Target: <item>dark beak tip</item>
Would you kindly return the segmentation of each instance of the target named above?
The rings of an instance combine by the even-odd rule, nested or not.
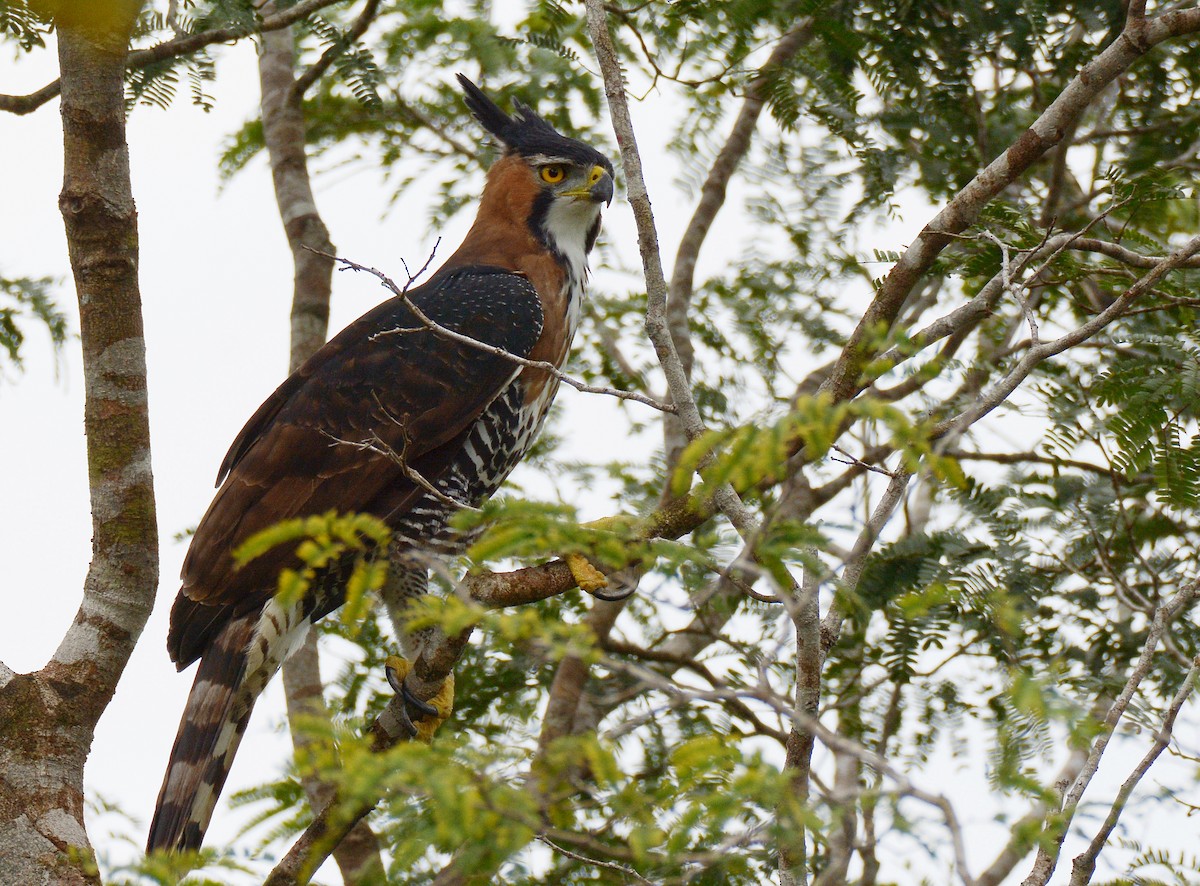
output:
[[[614,185],[611,177],[606,176],[593,186],[592,191],[593,198],[598,202],[603,202],[607,206],[611,206],[614,195]]]

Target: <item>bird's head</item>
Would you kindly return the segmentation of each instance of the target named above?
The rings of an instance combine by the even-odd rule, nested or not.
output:
[[[504,178],[504,191],[509,199],[529,199],[528,223],[535,235],[573,265],[589,253],[599,233],[601,206],[610,204],[614,193],[613,166],[607,157],[584,143],[561,134],[526,105],[517,101],[511,116],[503,111],[465,76],[459,74],[458,79],[466,95],[466,104],[483,127],[504,146],[505,154],[492,170],[488,180]]]

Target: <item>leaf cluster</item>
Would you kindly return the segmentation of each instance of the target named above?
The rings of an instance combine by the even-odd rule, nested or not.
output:
[[[12,364],[19,369],[23,364],[21,350],[27,335],[22,327],[31,319],[46,328],[52,345],[56,352],[62,348],[67,338],[68,326],[66,317],[55,304],[51,294],[55,281],[51,278],[0,278],[0,348]]]

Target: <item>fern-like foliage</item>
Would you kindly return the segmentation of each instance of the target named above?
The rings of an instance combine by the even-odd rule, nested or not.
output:
[[[344,82],[356,99],[369,108],[379,108],[382,104],[378,91],[381,80],[381,74],[370,50],[354,39],[348,32],[321,16],[314,16],[306,21],[307,26],[318,38],[324,53],[332,53],[334,57],[333,68],[340,80]]]
[[[49,22],[43,17],[34,12],[24,0],[0,0],[0,40],[14,41],[21,51],[28,52],[36,48],[45,48],[45,37],[50,31]]]
[[[1200,347],[1193,333],[1187,331],[1175,337],[1142,335],[1122,341],[1121,356],[1102,372],[1092,389],[1098,405],[1111,409],[1105,424],[1116,444],[1113,467],[1131,477],[1148,470],[1153,474],[1157,493],[1163,501],[1180,508],[1195,508],[1200,502],[1200,372]]]
[[[51,343],[56,352],[62,347],[66,340],[68,327],[66,317],[56,306],[51,295],[55,282],[52,278],[0,278],[0,348],[14,366],[20,368],[22,364],[21,349],[26,340],[25,323],[32,320],[45,327],[49,334]]]

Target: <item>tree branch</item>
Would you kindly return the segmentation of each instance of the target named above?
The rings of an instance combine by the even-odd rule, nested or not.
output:
[[[978,174],[929,222],[884,279],[880,289],[849,338],[823,387],[839,402],[852,398],[859,390],[864,369],[874,358],[880,330],[890,329],[910,292],[950,241],[974,223],[988,202],[1027,170],[1058,142],[1100,92],[1157,44],[1174,37],[1200,30],[1200,7],[1170,12],[1149,21],[1131,16],[1120,36],[1084,67],[1018,140]]]
[[[125,71],[139,69],[166,59],[190,54],[213,44],[231,42],[247,36],[286,28],[319,10],[345,0],[301,0],[294,5],[272,15],[262,18],[256,27],[235,25],[177,37],[146,49],[130,52],[126,58]],[[0,110],[20,115],[28,114],[58,95],[61,89],[61,81],[57,80],[33,93],[21,96],[0,94]]]
[[[1200,579],[1190,579],[1175,594],[1155,610],[1140,656],[1131,671],[1121,692],[1116,698],[1105,719],[1103,731],[1091,746],[1086,763],[1063,799],[1060,813],[1047,827],[1032,870],[1021,886],[1046,886],[1055,869],[1061,848],[1082,796],[1099,767],[1101,759],[1129,703],[1143,680],[1151,670],[1158,645],[1168,624],[1200,595]]]
[[[1076,250],[1100,253],[1130,266],[1147,269],[1152,268],[1167,258],[1162,256],[1147,256],[1112,242],[1091,238],[1078,237],[1071,243],[1070,248]],[[1190,268],[1200,268],[1200,257],[1192,257],[1183,262],[1179,267]]]
[[[379,13],[380,0],[366,0],[363,9],[349,29],[345,32],[342,40],[326,49],[324,53],[305,71],[297,77],[291,89],[296,99],[302,99],[307,92],[345,51],[350,43],[359,39],[368,29]]]
[[[602,0],[586,0],[587,26],[602,74],[611,118],[621,155],[630,204],[637,224],[639,247],[647,288],[646,329],[667,381],[668,389],[675,411],[689,440],[695,440],[706,431],[692,392],[689,380],[674,345],[666,312],[667,289],[662,267],[656,228],[628,106],[623,76],[608,28],[607,15]],[[730,484],[723,484],[713,492],[713,500],[745,541],[756,533],[755,521]],[[702,467],[711,461],[711,455],[700,462]]]
[[[292,253],[294,270],[290,328],[289,371],[294,372],[325,343],[328,331],[333,261],[323,256],[334,249],[316,204],[307,164],[306,121],[301,102],[303,91],[295,88],[295,30],[290,26],[268,31],[262,35],[259,57],[263,135],[269,158],[276,201],[282,225]],[[298,760],[305,759],[313,742],[300,724],[304,721],[333,722],[323,695],[317,630],[309,631],[300,648],[282,664],[282,677],[294,754]],[[365,822],[361,822],[334,848],[334,857],[346,884],[373,882],[382,878],[384,869],[376,836]],[[311,811],[323,810],[334,798],[334,785],[300,766],[302,785]],[[268,0],[261,8],[268,19],[279,14],[275,0]]]
[[[101,12],[64,4],[55,17],[62,87],[63,181],[59,201],[78,306],[84,385],[84,422],[92,530],[91,551],[80,607],[50,660],[36,673],[16,675],[6,667],[0,670],[0,772],[0,833],[4,834],[0,860],[3,880],[16,883],[100,884],[86,828],[83,772],[98,720],[109,704],[152,609],[158,583],[159,555],[147,393],[146,350],[139,280],[137,212],[132,193],[122,79],[129,41],[142,4],[136,0],[105,3]]]
[[[1164,717],[1163,724],[1156,733],[1154,743],[1122,785],[1104,822],[1085,851],[1073,860],[1070,886],[1088,886],[1095,871],[1097,859],[1112,833],[1134,790],[1156,760],[1169,745],[1176,719],[1183,705],[1195,689],[1197,679],[1200,674],[1200,657],[1196,657],[1192,662]]]

